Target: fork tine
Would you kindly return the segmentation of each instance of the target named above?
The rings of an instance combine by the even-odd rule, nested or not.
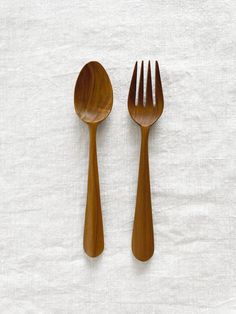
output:
[[[153,103],[152,88],[151,71],[151,65],[149,60],[148,65],[147,81],[146,94],[146,105],[149,106],[153,106]]]
[[[155,83],[155,95],[156,105],[158,108],[159,113],[161,114],[163,110],[163,96],[161,80],[160,75],[159,66],[157,61],[156,60],[156,64]]]
[[[138,98],[138,105],[143,105],[143,97],[144,81],[144,64],[143,60],[141,66],[140,79],[139,83]]]
[[[135,104],[136,90],[137,73],[137,61],[136,61],[132,77],[129,91],[128,101],[129,105],[131,104]]]

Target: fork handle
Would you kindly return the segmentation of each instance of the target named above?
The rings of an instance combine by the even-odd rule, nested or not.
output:
[[[103,226],[101,205],[100,196],[99,179],[97,159],[96,142],[96,134],[97,124],[89,124],[90,137],[89,160],[88,176],[87,191],[87,200],[85,217],[84,232],[84,250],[88,256],[95,257],[101,254],[104,248],[104,243]]]
[[[152,210],[151,200],[150,181],[149,169],[148,150],[148,143],[149,127],[141,127],[141,146],[140,157],[139,172],[137,193],[136,202],[135,214],[133,227],[132,242],[132,250],[134,255],[138,260],[145,261],[149,259],[153,255],[154,249],[154,238],[153,231]]]

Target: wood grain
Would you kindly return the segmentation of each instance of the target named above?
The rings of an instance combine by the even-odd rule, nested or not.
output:
[[[105,70],[100,63],[93,61],[84,66],[79,75],[76,83],[74,97],[75,111],[82,120],[88,124],[90,137],[89,160],[87,191],[87,200],[85,213],[84,234],[84,239],[83,244],[86,254],[92,257],[95,257],[101,254],[104,248],[104,239],[102,213],[100,195],[99,178],[97,158],[96,139],[96,132],[98,124],[102,122],[109,114],[112,108],[113,96],[112,88],[110,80]]]
[[[141,144],[140,159],[138,180],[138,184],[136,202],[134,222],[133,226],[132,243],[132,250],[135,257],[142,261],[146,261],[153,255],[154,249],[153,223],[152,218],[152,206],[151,202],[150,181],[149,169],[148,150],[148,143],[149,127],[141,127]]]
[[[146,261],[151,258],[154,252],[154,239],[152,213],[151,193],[149,168],[148,153],[148,136],[150,127],[158,120],[162,113],[164,105],[162,89],[158,63],[156,61],[155,70],[155,103],[154,105],[152,91],[151,68],[149,60],[147,75],[146,98],[144,102],[144,64],[142,61],[138,91],[138,99],[136,103],[137,64],[136,61],[131,81],[128,99],[128,109],[132,119],[141,127],[141,143],[140,158],[138,182],[136,202],[132,238],[132,252],[137,259],[141,261]]]
[[[104,248],[104,243],[103,226],[101,205],[100,196],[99,179],[97,159],[96,142],[96,133],[97,125],[92,123],[89,127],[90,133],[89,163],[88,175],[87,192],[87,200],[85,217],[84,234],[84,249],[88,256],[95,257],[100,255]]]

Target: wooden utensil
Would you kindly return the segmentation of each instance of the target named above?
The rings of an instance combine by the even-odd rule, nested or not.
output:
[[[147,78],[146,95],[146,101],[144,101],[144,68],[143,62],[142,60],[137,103],[136,100],[137,62],[136,63],[134,69],[129,92],[128,101],[128,109],[132,118],[141,128],[141,143],[140,160],[136,204],[133,228],[132,241],[132,250],[135,257],[142,261],[148,260],[154,254],[154,239],[153,230],[152,211],[150,185],[148,150],[148,140],[149,130],[152,124],[154,124],[161,115],[163,111],[164,104],[162,88],[158,63],[156,60],[155,69],[155,105],[153,101],[150,60],[148,64]]]
[[[74,104],[76,113],[84,122],[88,124],[90,136],[89,163],[88,173],[87,194],[87,199],[84,230],[84,249],[87,255],[94,257],[98,256],[104,250],[104,241],[102,215],[101,207],[99,183],[99,178],[97,161],[96,142],[96,132],[98,124],[104,120],[109,114],[112,108],[113,98],[113,93],[111,83],[107,73],[100,63],[93,61],[85,65],[79,75],[76,84],[74,94]]]

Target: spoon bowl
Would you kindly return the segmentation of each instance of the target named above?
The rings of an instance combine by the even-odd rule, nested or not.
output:
[[[89,123],[98,123],[104,120],[109,114],[112,108],[113,98],[112,88],[110,80],[105,70],[101,64],[95,61],[93,61],[86,64],[81,71],[78,77],[75,88],[74,99],[75,110],[78,115],[84,122]]]

